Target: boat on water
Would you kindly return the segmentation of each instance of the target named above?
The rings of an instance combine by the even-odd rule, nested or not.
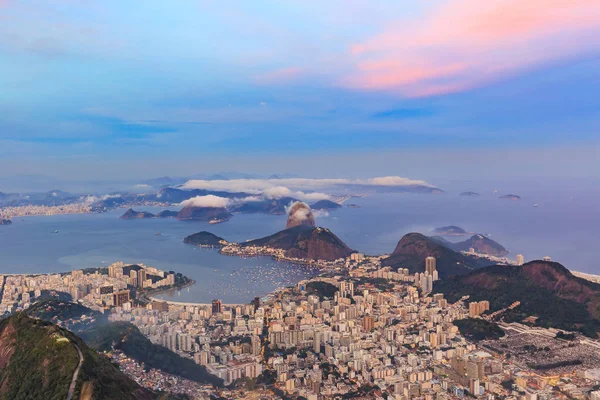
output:
[[[228,219],[223,219],[225,218],[221,219],[215,218],[213,219],[212,219],[207,223],[212,224],[217,224],[222,223],[228,221]]]
[[[539,205],[540,204],[537,203],[533,204],[533,207],[539,207]]]
[[[60,232],[58,230],[54,230],[52,233],[56,234]]]

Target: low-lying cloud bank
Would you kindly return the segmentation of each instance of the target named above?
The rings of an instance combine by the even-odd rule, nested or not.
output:
[[[197,207],[220,208],[224,208],[228,207],[231,203],[230,199],[212,195],[208,195],[204,196],[197,196],[184,201],[180,205],[183,207]]]
[[[357,190],[380,187],[392,188],[413,187],[417,186],[433,188],[433,186],[422,180],[417,180],[396,176],[388,176],[363,179],[322,179],[300,178],[278,179],[244,179],[222,180],[191,180],[182,185],[182,189],[196,189],[215,190],[231,192],[244,192],[258,195],[260,194],[267,198],[293,197],[304,201],[314,201],[331,198],[327,194],[315,191],[326,189],[337,189],[351,187]]]

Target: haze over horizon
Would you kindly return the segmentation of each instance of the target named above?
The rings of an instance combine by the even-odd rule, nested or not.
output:
[[[266,1],[242,2],[231,8],[209,1],[185,1],[172,5],[151,0],[141,6],[111,0],[97,3],[27,1],[3,0],[0,9],[0,176],[45,175],[61,180],[88,180],[145,179],[163,175],[186,176],[203,172],[244,171],[260,174],[289,172],[309,177],[362,177],[397,175],[441,185],[457,179],[562,179],[600,179],[600,97],[600,4],[589,0],[561,1],[489,1],[457,0],[369,4],[353,1],[271,3]]]

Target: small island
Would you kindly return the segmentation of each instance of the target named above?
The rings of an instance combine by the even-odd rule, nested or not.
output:
[[[506,200],[517,201],[521,199],[521,197],[517,195],[512,194],[508,194],[500,197],[500,199]]]
[[[178,212],[178,211],[165,210],[160,212],[156,215],[159,218],[174,218],[177,216]]]
[[[339,208],[343,207],[342,206],[341,204],[328,200],[320,200],[313,204],[312,203],[311,209],[316,210],[331,210]]]
[[[119,218],[122,219],[138,219],[153,218],[157,217],[153,214],[145,211],[134,211],[134,210],[130,208]]]
[[[203,247],[216,248],[225,246],[229,244],[226,240],[207,231],[203,231],[188,236],[184,238],[184,243],[191,244],[196,246]]]
[[[12,221],[8,219],[0,219],[0,225],[11,225],[12,223]]]
[[[480,195],[479,193],[471,191],[466,191],[468,192],[464,192],[460,193],[460,196],[465,197],[479,197]]]

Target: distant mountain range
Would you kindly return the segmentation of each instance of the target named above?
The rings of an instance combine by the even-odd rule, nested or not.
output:
[[[473,271],[466,275],[439,281],[434,284],[434,292],[443,293],[449,301],[454,302],[466,295],[470,296],[469,301],[489,300],[490,310],[495,311],[507,307],[516,301],[522,302],[519,306],[505,315],[504,319],[510,321],[520,321],[529,316],[539,317],[536,324],[543,326],[574,331],[578,330],[590,337],[596,337],[600,331],[600,285],[574,276],[571,272],[559,263],[538,260],[527,263],[522,266],[491,266]]]
[[[462,275],[467,274],[478,268],[491,265],[489,261],[473,258],[457,252],[440,243],[438,240],[431,238],[419,233],[410,233],[403,236],[390,256],[382,261],[382,266],[389,266],[396,270],[400,268],[406,268],[412,273],[421,272],[425,272],[425,259],[430,256],[436,258],[436,263],[439,276],[442,280],[457,275]]]
[[[176,217],[179,220],[188,220],[209,221],[213,220],[226,221],[230,219],[232,215],[227,208],[221,207],[198,207],[188,206],[181,209],[178,213]]]
[[[91,349],[76,335],[51,323],[31,318],[21,312],[0,321],[0,399],[65,399],[69,394],[72,380],[78,370],[73,390],[71,394],[73,399],[107,399],[144,400],[157,399],[158,395],[141,387],[125,375],[104,356]]]
[[[232,213],[262,213],[274,215],[286,214],[286,207],[298,200],[291,197],[283,197],[278,199],[268,199],[253,201],[241,202],[232,206],[229,208]]]

